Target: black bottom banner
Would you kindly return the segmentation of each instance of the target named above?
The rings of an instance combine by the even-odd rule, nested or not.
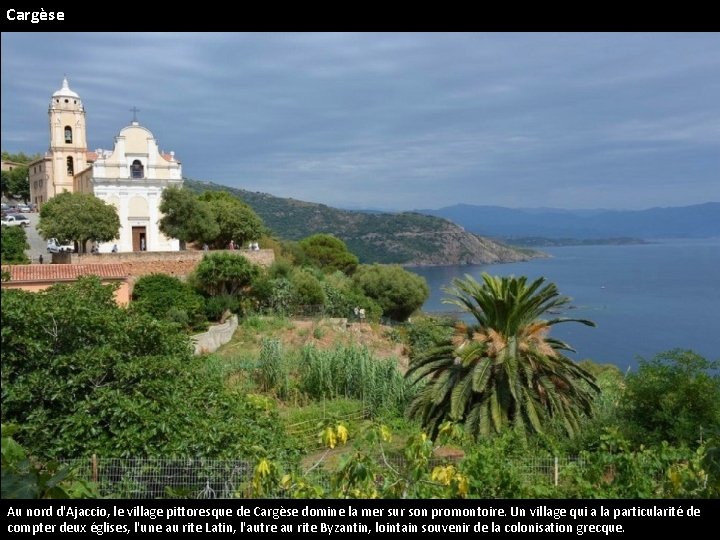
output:
[[[458,533],[496,535],[566,535],[639,536],[654,532],[677,535],[713,529],[720,505],[716,500],[361,500],[164,500],[142,501],[115,500],[81,501],[2,501],[3,531],[12,535],[28,535],[32,536],[83,533],[98,535],[133,534],[204,533],[229,535],[250,534],[382,534],[409,533],[427,535]]]

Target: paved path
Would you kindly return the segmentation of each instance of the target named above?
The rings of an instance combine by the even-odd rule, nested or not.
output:
[[[47,242],[41,238],[36,229],[37,224],[39,220],[39,213],[31,213],[33,212],[24,214],[30,219],[31,225],[25,229],[27,237],[28,243],[30,247],[26,252],[27,256],[31,259],[32,263],[38,263],[39,255],[43,254],[44,263],[49,263],[51,258],[49,253],[47,251]]]

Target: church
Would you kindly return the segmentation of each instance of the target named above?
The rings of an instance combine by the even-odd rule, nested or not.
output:
[[[86,112],[79,95],[70,88],[66,77],[60,89],[53,93],[49,106],[50,146],[45,156],[29,163],[30,200],[40,207],[52,197],[64,191],[91,193],[117,209],[121,225],[118,239],[98,245],[99,252],[111,252],[116,245],[119,252],[145,251],[179,251],[179,240],[166,237],[159,229],[161,193],[168,186],[182,187],[182,169],[173,152],[161,152],[153,134],[134,119],[130,125],[123,128],[115,138],[113,150],[87,151]]]

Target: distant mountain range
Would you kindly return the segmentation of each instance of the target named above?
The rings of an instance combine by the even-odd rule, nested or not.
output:
[[[720,202],[709,202],[692,206],[655,208],[644,210],[570,210],[547,208],[521,208],[517,209],[495,206],[479,206],[460,204],[433,210],[419,210],[420,213],[448,219],[474,233],[486,236],[503,238],[528,237],[591,239],[630,237],[646,239],[663,238],[699,238],[720,237]]]
[[[527,249],[513,248],[474,234],[445,219],[411,212],[393,213],[366,212],[342,210],[315,203],[307,202],[224,186],[210,182],[185,179],[184,187],[198,193],[206,191],[226,191],[238,197],[251,206],[269,228],[282,239],[297,240],[316,233],[330,233],[345,241],[351,251],[357,255],[363,263],[394,263],[412,265],[482,264],[525,260],[543,254]]]

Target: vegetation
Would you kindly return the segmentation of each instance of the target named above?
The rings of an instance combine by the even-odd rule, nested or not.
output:
[[[12,154],[4,151],[2,153],[2,160],[22,164],[21,166],[15,166],[12,170],[0,172],[0,190],[3,196],[9,199],[21,199],[25,204],[30,200],[30,191],[28,169],[27,164],[39,158],[39,154],[29,156],[21,152],[16,154]]]
[[[301,390],[314,399],[343,397],[359,399],[369,404],[374,414],[383,414],[402,415],[412,393],[410,388],[397,369],[396,359],[382,360],[374,357],[367,349],[351,346],[324,351],[313,347],[303,347],[299,367],[299,385]]]
[[[308,307],[321,308],[324,306],[326,300],[324,291],[318,278],[313,272],[305,268],[301,268],[294,271],[291,275],[290,282],[292,289],[292,293],[291,302],[295,312],[300,313],[307,311]]]
[[[600,448],[592,452],[584,452],[578,459],[560,466],[556,461],[548,472],[526,468],[528,451],[533,453],[536,460],[554,463],[553,456],[539,448],[529,448],[517,432],[508,431],[498,436],[469,445],[463,430],[448,422],[443,424],[436,444],[422,432],[408,436],[399,452],[403,459],[397,459],[393,434],[386,424],[372,424],[355,431],[348,430],[342,421],[327,424],[318,435],[328,449],[308,471],[284,470],[282,465],[267,459],[259,459],[252,482],[252,496],[299,498],[608,498],[715,498],[719,495],[718,468],[708,460],[718,448],[705,446],[696,452],[665,446],[659,449],[631,449],[623,438],[611,431],[602,436]],[[324,476],[312,474],[329,454],[331,448],[350,446],[341,462]],[[438,458],[436,451],[456,445],[469,449],[462,459]]]
[[[626,381],[626,389],[622,399],[621,412],[623,423],[631,438],[638,444],[657,444],[665,442],[696,447],[702,440],[712,436],[720,436],[720,378],[717,374],[720,363],[707,360],[692,351],[677,349],[659,354],[650,360],[640,359],[638,371],[628,374]]]
[[[414,312],[420,308],[429,296],[429,288],[424,278],[408,271],[397,265],[374,265],[361,265],[353,277],[354,282],[365,295],[378,303],[382,309],[384,316],[397,321],[404,321]]]
[[[349,251],[345,243],[341,240],[331,235],[325,234],[315,234],[300,241],[299,244],[303,251],[306,260],[317,267],[326,272],[340,271],[347,275],[351,275],[356,269],[359,261],[357,257]]]
[[[120,221],[115,207],[88,193],[74,193],[64,192],[48,200],[41,208],[38,230],[45,239],[55,237],[62,243],[69,242],[77,242],[80,254],[86,252],[86,245],[88,241],[107,242],[119,237]]]
[[[152,274],[138,278],[133,288],[132,301],[132,309],[140,311],[161,320],[169,320],[180,324],[186,329],[202,327],[206,320],[204,299],[191,286],[175,277],[164,274]]]
[[[259,274],[258,267],[249,262],[247,258],[239,254],[225,253],[210,253],[205,256],[196,268],[194,276],[202,290],[210,296],[219,296],[223,295],[236,296],[246,289]]]
[[[215,248],[222,249],[227,247],[231,240],[235,243],[237,247],[241,247],[249,241],[258,239],[264,231],[263,222],[250,207],[240,199],[227,192],[207,192],[199,197],[199,201],[207,203],[218,226],[219,232],[212,242]]]
[[[183,242],[213,243],[220,233],[220,229],[210,206],[207,202],[199,200],[196,195],[187,190],[172,186],[163,190],[159,210],[163,215],[159,223],[160,230],[167,236],[178,239]]]
[[[412,382],[426,381],[409,409],[410,416],[419,418],[434,438],[443,422],[449,420],[461,422],[474,437],[484,437],[511,428],[521,433],[543,431],[543,425],[556,416],[570,435],[579,433],[583,415],[591,414],[593,396],[598,390],[592,375],[563,355],[562,351],[573,350],[566,343],[546,336],[554,324],[574,321],[594,327],[591,321],[558,317],[546,320],[542,318],[547,313],[568,306],[570,299],[560,295],[555,284],[544,284],[544,278],[539,278],[529,285],[524,277],[493,277],[483,273],[481,284],[468,275],[464,280],[456,279],[447,291],[453,296],[448,302],[468,311],[478,323],[468,326],[460,323],[453,338],[413,361],[407,374]]]
[[[0,171],[0,190],[5,197],[9,199],[21,199],[26,204],[30,198],[30,194],[28,172],[27,166],[17,166],[9,171]]]
[[[9,161],[17,163],[25,164],[29,164],[33,161],[42,157],[40,153],[32,154],[28,155],[23,152],[16,153],[12,153],[5,151],[1,151],[2,161]]]
[[[208,253],[187,283],[163,274],[138,279],[130,308],[116,306],[112,288],[91,277],[39,293],[2,290],[2,349],[3,495],[96,497],[95,488],[49,459],[79,456],[250,459],[258,462],[252,478],[237,487],[237,496],[330,497],[608,497],[720,497],[719,367],[689,351],[671,351],[641,364],[638,372],[623,376],[616,367],[573,363],[562,354],[571,347],[548,335],[554,324],[573,321],[592,326],[590,321],[555,316],[570,301],[544,280],[484,276],[479,283],[470,278],[453,282],[448,300],[474,317],[473,325],[421,315],[390,328],[374,324],[353,324],[353,308],[364,307],[367,322],[384,316],[404,320],[422,304],[428,292],[423,280],[397,266],[361,265],[349,277],[348,250],[341,241],[323,234],[295,243],[273,243],[278,262],[262,270],[237,253]],[[209,357],[194,357],[186,332],[178,332],[178,322],[188,330],[225,316],[230,309],[245,315],[232,342]],[[569,456],[555,478],[528,468],[528,455],[552,463],[555,456]],[[316,313],[350,320],[286,319],[284,314],[303,314],[309,306]],[[165,496],[186,496],[200,491],[188,488],[165,490]],[[6,423],[14,424],[13,438],[6,437]]]
[[[1,264],[29,264],[30,261],[25,252],[29,248],[26,233],[23,227],[10,227],[2,225],[1,229],[0,250]]]
[[[262,221],[252,209],[240,199],[225,191],[207,192],[199,197],[188,189],[170,188],[163,191],[160,210],[164,215],[160,221],[160,229],[166,234],[185,242],[205,243],[217,249],[226,249],[232,239],[238,248],[243,246],[246,242],[258,239],[265,231]]]
[[[43,463],[29,456],[24,448],[13,439],[12,435],[18,431],[18,427],[2,424],[2,444],[1,448],[2,464],[2,480],[1,487],[3,499],[74,499],[97,498],[98,494],[95,486],[85,480],[77,478],[71,468],[67,466],[62,466],[55,461]]]
[[[118,307],[113,300],[113,287],[103,286],[97,278],[90,277],[71,285],[56,285],[43,292],[31,293],[20,290],[2,290],[2,422],[20,425],[16,439],[38,458],[86,456],[93,453],[113,457],[225,457],[252,456],[256,447],[267,448],[264,453],[286,458],[292,449],[281,433],[277,419],[272,413],[255,407],[244,395],[224,389],[222,380],[208,376],[202,358],[193,357],[188,337],[173,324]]]
[[[242,190],[212,183],[185,179],[184,188],[197,193],[225,192],[245,201],[275,234],[286,240],[300,240],[311,235],[326,233],[331,230],[335,236],[345,242],[349,249],[362,263],[441,264],[487,263],[526,259],[537,254],[536,252],[522,253],[515,249],[474,235],[443,219],[409,212],[395,213],[362,212],[341,210],[324,205],[276,197],[267,194]]]

